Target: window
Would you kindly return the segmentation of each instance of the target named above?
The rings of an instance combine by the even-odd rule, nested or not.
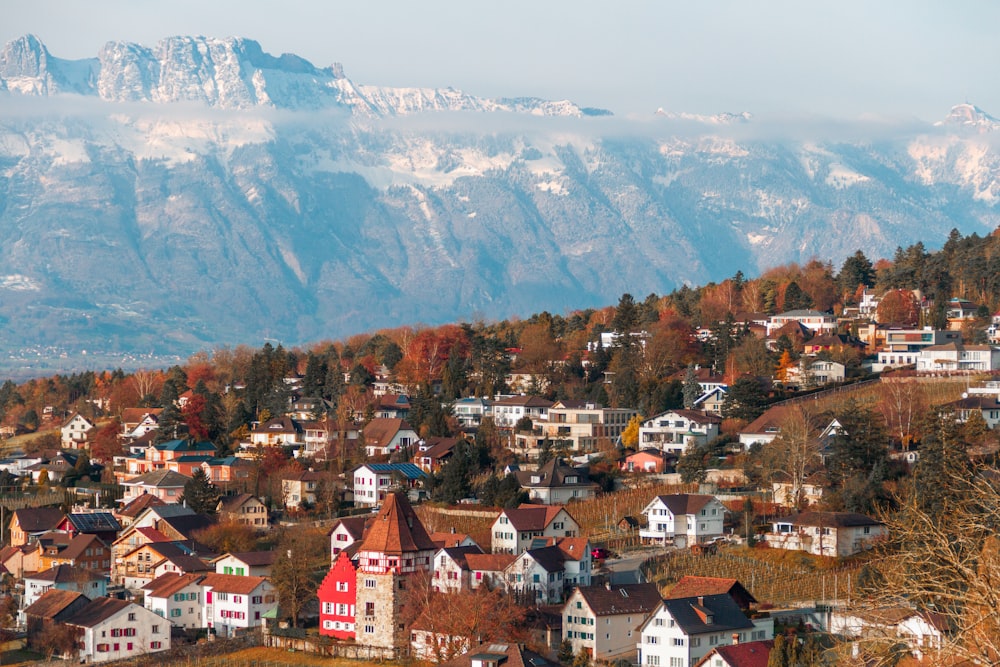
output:
[[[653,635],[647,635],[645,638],[647,644],[654,644],[654,645],[658,643],[658,637]]]
[[[371,578],[366,578],[365,581],[365,588],[369,589],[373,589],[376,588],[376,580]]]
[[[337,582],[336,585],[336,590],[339,592],[347,592],[348,590],[348,582]]]
[[[128,621],[135,621],[136,619],[136,614],[134,613],[129,613],[128,616]]]
[[[654,667],[658,666],[660,663],[660,659],[658,655],[647,655],[645,664]]]
[[[367,602],[365,606],[365,616],[374,616],[375,612],[375,602]]]
[[[670,658],[670,667],[686,667],[685,662],[683,658]]]
[[[180,617],[182,613],[182,609],[177,608],[170,610],[170,616],[173,618]]]
[[[159,634],[159,625],[152,625],[151,629],[151,633],[154,634]]]
[[[683,637],[675,637],[672,642],[674,646],[683,646],[685,645]]]
[[[661,618],[656,618],[654,621],[654,626],[662,627],[664,624],[664,620]]]
[[[150,643],[150,648],[153,649],[158,649],[162,648],[162,643],[158,641],[154,641]]]
[[[324,614],[333,614],[334,607],[333,603],[325,602],[324,601],[322,610]]]
[[[374,632],[374,626],[372,625],[365,625],[364,628],[364,632],[367,634],[373,634]]]

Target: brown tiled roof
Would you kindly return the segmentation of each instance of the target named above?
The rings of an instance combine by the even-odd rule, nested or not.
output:
[[[139,527],[134,531],[145,537],[148,543],[163,542],[167,542],[171,541],[169,537],[160,531],[150,527]]]
[[[272,566],[277,556],[277,551],[255,551],[253,552],[244,552],[224,554],[214,560],[220,560],[227,556],[231,556],[250,566]]]
[[[255,498],[254,496],[248,493],[242,493],[234,496],[225,496],[220,499],[220,512],[231,512],[240,508],[245,503]]]
[[[756,419],[740,430],[740,434],[754,434],[773,433],[777,435],[793,410],[795,406],[786,404],[772,407],[768,409]]]
[[[368,528],[359,550],[392,554],[398,554],[438,549],[428,535],[423,525],[404,495],[397,493],[387,494],[377,515]]]
[[[522,487],[542,488],[581,487],[596,487],[597,485],[589,480],[589,470],[585,468],[576,468],[566,465],[561,458],[556,457],[534,471],[519,471],[514,473]],[[571,483],[566,480],[571,477],[576,478],[576,482]],[[539,478],[538,482],[533,481],[534,478]]]
[[[128,607],[134,607],[142,610],[140,606],[128,601],[104,597],[97,597],[70,617],[64,620],[65,624],[87,628],[95,626]]]
[[[462,541],[470,537],[468,534],[461,533],[441,532],[433,532],[429,534],[432,541],[441,548],[458,547]]]
[[[151,415],[156,418],[162,412],[163,408],[126,408],[122,411],[121,420],[122,425],[138,425],[144,419],[146,415]]]
[[[46,591],[32,604],[25,608],[24,615],[39,618],[54,619],[62,612],[81,598],[88,601],[90,600],[80,592],[52,588]]]
[[[711,595],[726,594],[732,595],[734,588],[751,603],[757,602],[737,579],[684,575],[663,597],[667,599],[686,598]]]
[[[129,517],[133,518],[137,516],[149,507],[159,505],[166,505],[165,501],[152,494],[142,494],[118,511],[117,515],[121,517]]]
[[[166,598],[181,590],[191,584],[200,582],[206,575],[202,574],[184,573],[167,573],[153,580],[142,587],[148,597]]]
[[[59,559],[75,560],[84,554],[86,549],[91,547],[104,548],[108,546],[94,534],[77,534],[58,554]]]
[[[517,559],[517,556],[512,554],[488,554],[466,554],[466,562],[470,570],[475,571],[503,571],[513,562]]]
[[[174,471],[165,469],[150,472],[125,480],[122,484],[129,485],[140,485],[161,488],[182,488],[192,478]]]
[[[50,581],[54,583],[61,583],[98,580],[103,579],[103,575],[91,569],[65,564],[60,564],[48,569],[25,577],[33,580],[46,581]]]
[[[538,654],[527,650],[517,643],[498,640],[476,646],[466,653],[449,661],[441,663],[441,667],[470,667],[475,662],[485,662],[481,656],[492,656],[491,662],[495,664],[502,662],[504,667],[559,667],[559,663],[553,662]],[[496,656],[506,656],[505,660],[498,660]]]
[[[579,593],[596,616],[603,616],[623,614],[645,614],[658,607],[661,601],[661,597],[657,586],[652,583],[613,585],[604,586],[600,585],[579,587]]]
[[[588,548],[589,540],[583,537],[565,537],[558,540],[555,545],[560,549],[568,560],[579,560],[583,558],[589,558]]]
[[[516,508],[506,509],[502,512],[508,519],[515,530],[522,531],[542,531],[564,507],[560,505],[537,505],[523,504]]]
[[[248,595],[258,588],[262,583],[266,581],[266,577],[232,575],[222,574],[207,574],[202,582],[202,586],[211,587],[213,591],[237,594]]]
[[[42,507],[37,508],[27,508],[14,510],[14,520],[23,531],[28,533],[39,532],[53,529],[57,527],[65,517],[65,513],[58,508]]]
[[[411,425],[405,420],[398,418],[374,418],[364,427],[363,432],[366,444],[373,446],[385,446],[392,440],[393,436],[401,430],[413,430]]]
[[[494,406],[505,406],[503,405],[514,406],[549,408],[553,405],[553,402],[537,396],[522,396],[515,396],[502,398],[494,402]]]

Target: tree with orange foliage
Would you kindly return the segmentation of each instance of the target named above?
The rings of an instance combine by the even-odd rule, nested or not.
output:
[[[467,354],[469,342],[463,329],[457,325],[446,325],[433,329],[424,329],[411,339],[406,349],[404,358],[397,366],[397,377],[405,384],[412,386],[430,382],[440,378],[445,364],[452,353]]]
[[[876,313],[877,321],[881,324],[891,326],[911,327],[917,325],[919,321],[920,307],[914,294],[911,290],[896,289],[885,294],[879,302]]]
[[[121,444],[120,437],[122,425],[118,419],[114,419],[94,430],[96,431],[88,437],[91,459],[103,463],[110,463],[114,456],[121,455],[124,451]]]
[[[795,366],[795,361],[792,356],[790,350],[786,349],[780,357],[776,371],[776,379],[781,382],[786,382],[788,378],[788,370]]]

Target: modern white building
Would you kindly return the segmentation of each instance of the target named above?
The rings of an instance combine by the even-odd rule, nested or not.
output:
[[[647,518],[647,527],[640,530],[640,538],[643,543],[662,544],[672,544],[682,548],[711,541],[724,534],[723,524],[726,508],[715,496],[694,494],[657,495],[643,510]]]
[[[917,354],[916,363],[916,371],[921,372],[960,371],[971,371],[986,372],[1000,369],[1000,349],[989,345],[965,345],[960,342],[952,342],[946,344],[926,347]]]
[[[686,448],[692,445],[697,446],[707,443],[719,436],[722,418],[714,414],[708,414],[693,410],[677,409],[664,412],[642,422],[639,431],[639,447],[657,449],[664,452],[679,455],[683,454]]]
[[[353,472],[353,489],[355,506],[378,506],[390,490],[397,486],[407,489],[415,487],[426,477],[426,473],[413,463],[368,463],[360,466]]]
[[[768,321],[766,330],[767,336],[771,337],[772,333],[791,322],[796,322],[818,334],[825,334],[836,333],[838,327],[836,316],[819,311],[802,309],[790,311],[772,316]]]
[[[821,512],[809,511],[797,515],[775,519],[772,525],[772,531],[765,534],[764,538],[770,547],[792,550],[801,550],[817,555],[835,557],[846,557],[872,547],[876,541],[887,536],[888,532],[885,526],[877,520],[862,514],[849,512]]]
[[[637,664],[653,667],[690,667],[716,646],[727,645],[734,641],[741,642],[770,639],[773,635],[773,619],[766,617],[752,620],[747,617],[733,599],[726,594],[663,600],[657,608],[639,628],[638,657]]]

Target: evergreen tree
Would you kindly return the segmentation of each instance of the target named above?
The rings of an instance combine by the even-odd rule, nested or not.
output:
[[[791,281],[785,289],[784,298],[784,311],[788,311],[808,309],[812,307],[813,301],[810,295],[803,291],[796,281]]]
[[[722,407],[722,416],[726,418],[740,419],[746,421],[752,421],[764,413],[767,397],[758,378],[744,376],[737,379],[730,387],[725,401]]]
[[[693,365],[689,365],[687,369],[682,391],[683,395],[683,404],[685,409],[693,409],[695,405],[696,400],[701,396],[702,392],[701,386],[697,379],[695,370]]]
[[[919,509],[940,521],[946,519],[950,508],[961,502],[965,494],[964,483],[971,478],[972,472],[964,441],[961,436],[961,427],[956,422],[953,415],[947,413],[930,416],[920,430],[925,434],[921,444],[920,457],[915,467],[912,482],[912,491],[916,496]]]
[[[185,484],[180,500],[196,513],[201,514],[214,514],[221,494],[218,488],[213,485],[206,475],[203,469],[199,467],[194,470],[191,478]]]
[[[572,642],[568,639],[564,639],[559,646],[557,657],[558,661],[563,665],[571,665],[574,658],[574,652]]]
[[[842,266],[837,278],[838,285],[842,293],[853,295],[860,284],[866,287],[872,287],[875,282],[875,273],[872,263],[861,250],[857,250],[855,254],[847,258]]]

